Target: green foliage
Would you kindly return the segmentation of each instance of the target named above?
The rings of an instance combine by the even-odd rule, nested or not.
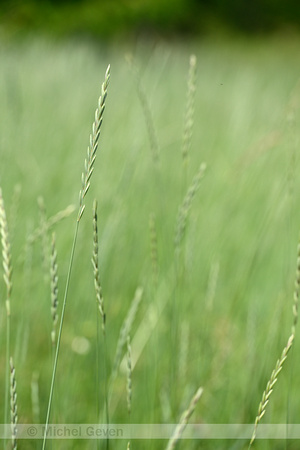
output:
[[[222,30],[226,28],[250,33],[257,32],[268,32],[283,28],[291,27],[299,28],[300,20],[300,6],[297,0],[286,2],[267,0],[256,0],[249,2],[242,2],[238,0],[172,0],[145,0],[141,1],[133,0],[78,0],[74,1],[66,0],[62,1],[52,0],[28,0],[20,2],[13,0],[8,0],[0,5],[1,29],[11,34],[38,31],[57,36],[80,36],[84,35],[104,39],[108,39],[139,34],[144,35],[197,35],[209,32]]]
[[[40,2],[32,0],[27,0],[26,2],[14,3],[3,5],[0,9],[3,27],[17,33],[35,30],[44,31],[56,35],[79,35],[83,34],[103,38],[108,38],[136,32],[146,33],[156,31],[164,33],[173,33],[177,31],[189,31],[189,24],[193,12],[189,10],[188,3],[183,0],[173,0],[171,9],[169,0],[159,1],[146,0],[142,2],[131,0],[122,1],[95,0],[71,2],[67,1],[63,2]]]

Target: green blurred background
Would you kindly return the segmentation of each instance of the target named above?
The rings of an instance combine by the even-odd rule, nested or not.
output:
[[[0,3],[1,32],[18,33],[31,30],[41,30],[54,35],[86,34],[106,39],[114,37],[128,37],[137,33],[164,36],[190,36],[201,35],[217,31],[236,31],[250,34],[257,33],[266,33],[280,30],[289,31],[299,29],[300,21],[300,3],[296,0],[289,0],[284,2],[277,0],[254,0],[250,1],[240,0],[130,0],[42,0],[5,0]]]

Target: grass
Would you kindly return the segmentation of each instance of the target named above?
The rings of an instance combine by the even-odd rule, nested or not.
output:
[[[51,383],[45,426],[45,431],[43,441],[43,450],[46,445],[47,431],[50,418],[54,389],[61,338],[64,321],[66,305],[69,292],[69,288],[72,271],[79,226],[80,221],[83,215],[85,207],[85,198],[90,186],[91,179],[94,168],[98,146],[105,105],[110,74],[110,66],[108,66],[105,75],[105,79],[101,87],[101,94],[99,98],[98,105],[95,114],[95,118],[90,136],[90,140],[84,165],[84,170],[82,174],[82,187],[79,194],[79,207],[70,256],[68,270],[65,287],[61,316],[56,348],[53,368],[52,373]]]
[[[13,289],[10,294],[10,346],[17,375],[18,423],[31,423],[38,410],[41,421],[45,421],[52,369],[51,316],[50,235],[55,231],[56,243],[52,255],[52,263],[58,296],[58,313],[60,317],[72,238],[70,231],[80,216],[80,225],[64,323],[55,387],[55,419],[57,423],[95,423],[108,397],[111,423],[128,423],[128,385],[130,380],[130,423],[179,423],[199,386],[204,388],[191,420],[200,423],[254,423],[262,394],[285,344],[292,323],[293,287],[300,219],[299,204],[298,150],[299,134],[299,71],[297,63],[297,40],[276,39],[247,42],[196,42],[152,47],[146,44],[115,49],[75,42],[57,44],[35,39],[17,45],[5,43],[1,46],[0,99],[0,180],[8,224],[13,266]],[[76,216],[81,170],[95,102],[106,67],[110,62],[112,70],[101,141],[89,194],[85,199],[85,211]],[[300,364],[295,336],[294,349],[288,356],[265,413],[264,423],[297,423],[298,390],[296,380]],[[249,441],[182,442],[179,448],[247,448]],[[0,363],[5,368],[6,286],[2,281],[0,288],[2,303],[0,310]],[[95,311],[105,298],[105,346],[97,343],[97,323]],[[49,238],[49,265],[43,264],[44,253],[39,206],[44,198],[43,227]],[[102,362],[108,353],[107,375],[113,370],[116,349],[122,366],[110,387]],[[53,442],[53,448],[89,448],[97,442],[67,441]],[[93,199],[98,201],[97,228],[100,247],[93,251]],[[263,449],[282,448],[283,443],[257,440],[252,446]],[[99,272],[98,305],[96,300],[91,259]],[[166,448],[167,442],[143,441],[143,448]],[[53,223],[52,216],[74,204],[64,218]],[[130,379],[127,369],[126,343],[128,334],[130,338]],[[203,161],[208,165],[200,184],[196,174]],[[125,57],[130,52],[134,54],[135,73]],[[191,67],[190,53],[197,57],[197,75]],[[189,102],[195,110],[193,123],[186,109]],[[111,448],[126,448],[127,442],[116,441]],[[33,441],[21,441],[22,448],[33,448]],[[6,372],[2,370],[0,384],[4,390]],[[0,410],[4,410],[4,396],[0,396]],[[96,391],[103,404],[96,405]],[[287,448],[298,448],[291,440]],[[90,180],[84,179],[83,193]],[[98,312],[100,328],[104,318]],[[99,376],[95,356],[98,350]],[[130,449],[138,444],[131,439]],[[154,129],[156,140],[150,139]]]

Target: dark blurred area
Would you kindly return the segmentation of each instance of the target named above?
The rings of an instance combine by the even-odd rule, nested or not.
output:
[[[248,34],[263,34],[281,31],[298,31],[300,24],[300,4],[299,0],[221,0],[0,0],[0,32],[17,33],[25,33],[35,31],[43,32],[58,36],[66,36],[82,34],[103,39],[130,36],[140,33],[148,35],[157,34],[164,36],[197,36],[220,32],[236,32]]]

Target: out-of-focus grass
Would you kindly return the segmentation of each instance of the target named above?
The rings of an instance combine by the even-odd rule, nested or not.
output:
[[[210,42],[150,46],[145,44],[121,49],[99,47],[95,44],[61,43],[34,40],[2,47],[0,51],[0,179],[8,215],[14,207],[14,188],[21,185],[19,205],[11,225],[13,258],[12,337],[14,358],[18,380],[19,422],[32,422],[30,383],[33,371],[39,373],[41,420],[45,417],[51,373],[51,352],[50,281],[42,266],[41,241],[37,242],[26,251],[26,238],[39,224],[37,197],[43,196],[49,217],[71,204],[77,205],[81,173],[100,86],[107,64],[111,63],[111,81],[95,170],[77,245],[58,370],[55,403],[56,421],[60,423],[96,422],[95,384],[96,308],[91,260],[92,250],[92,201],[95,196],[98,202],[101,277],[106,310],[108,351],[113,361],[119,330],[137,286],[144,287],[143,300],[132,331],[132,352],[138,345],[134,340],[135,330],[146,325],[146,314],[151,303],[156,313],[162,303],[166,304],[132,373],[132,423],[175,423],[198,386],[203,385],[204,391],[193,417],[193,421],[211,423],[254,423],[258,404],[273,367],[286,341],[292,321],[292,298],[300,217],[299,208],[298,148],[299,138],[299,70],[297,45],[294,41]],[[178,209],[184,198],[184,176],[181,151],[189,53],[195,53],[198,62],[194,129],[188,169],[189,184],[203,160],[208,164],[207,173],[192,204],[184,246],[185,278],[175,280],[174,234]],[[295,420],[299,396],[295,379],[300,367],[296,345],[279,379],[264,420],[276,423]],[[133,53],[151,109],[160,147],[160,165],[158,173],[153,164],[144,116],[138,99],[135,80],[125,60],[127,52]],[[75,218],[75,214],[56,225],[60,297],[64,287]],[[126,374],[120,373],[111,400],[112,422],[127,422]],[[157,293],[151,282],[149,213],[155,213],[157,230],[159,275]],[[83,355],[74,352],[74,338],[79,336],[88,339],[91,348]],[[1,363],[4,367],[5,305],[0,305]],[[88,443],[63,441],[64,448],[84,448]],[[174,334],[174,310],[180,311],[178,333]],[[257,448],[274,448],[270,442],[259,442]],[[100,395],[104,394],[103,374],[100,369]],[[202,448],[216,448],[216,442],[206,441]],[[158,443],[148,441],[143,448],[157,448]],[[235,442],[231,448],[242,448],[243,442]],[[4,298],[4,287],[1,283],[0,294]],[[177,368],[181,359],[185,367]],[[191,448],[192,442],[182,445]]]

